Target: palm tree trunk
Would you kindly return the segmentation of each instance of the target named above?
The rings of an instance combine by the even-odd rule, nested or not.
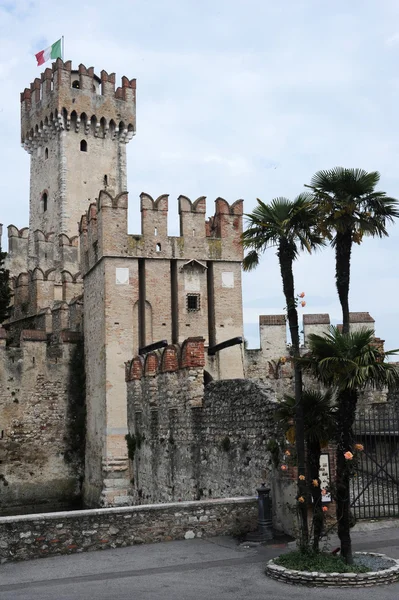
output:
[[[299,479],[299,476],[306,476],[305,469],[305,449],[304,426],[304,419],[302,397],[302,372],[299,363],[295,359],[294,366],[294,380],[296,447],[298,467],[298,497],[303,497],[305,501],[299,504],[301,527],[301,534],[299,542],[300,548],[304,549],[308,543],[307,498],[307,492],[306,481]],[[293,265],[294,255],[288,243],[281,239],[278,253],[284,293],[287,305],[287,313],[291,339],[294,359],[300,357],[300,346],[298,316],[296,308],[293,271],[292,267]]]
[[[320,442],[317,440],[307,440],[307,455],[308,471],[310,482],[310,486],[313,503],[313,548],[317,553],[319,550],[319,541],[321,537],[323,529],[323,523],[322,498],[319,475],[320,469],[320,461],[321,451]],[[313,482],[317,482],[317,486],[313,485]]]
[[[352,429],[355,417],[357,398],[357,393],[353,390],[344,390],[339,394],[338,403],[338,428],[339,436],[337,447],[336,476],[336,491],[338,531],[338,535],[341,543],[341,555],[347,564],[352,564],[353,562],[350,528],[351,517],[350,510],[350,473],[351,461],[345,458],[344,454],[348,451],[352,451],[353,445],[353,431]]]
[[[342,233],[337,232],[335,249],[336,257],[336,285],[340,303],[341,304],[343,321],[343,333],[349,333],[349,296],[350,274],[350,265],[352,242],[352,231]]]

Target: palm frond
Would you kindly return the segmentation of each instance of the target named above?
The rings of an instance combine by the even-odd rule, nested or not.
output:
[[[253,270],[258,266],[259,262],[259,253],[255,250],[253,250],[247,254],[244,258],[243,263],[243,269],[248,272]]]
[[[304,416],[304,428],[305,436],[309,442],[315,440],[321,442],[331,439],[335,432],[335,414],[336,410],[334,393],[331,389],[324,392],[305,389],[302,394],[302,401]],[[295,398],[286,394],[279,404],[274,417],[284,430],[288,430],[295,416]]]
[[[366,386],[381,387],[387,385],[399,387],[399,369],[385,360],[389,356],[396,354],[397,350],[383,352],[375,344],[373,331],[366,328],[346,334],[341,333],[337,328],[332,326],[327,334],[321,336],[314,334],[309,335],[308,340],[309,352],[299,360],[304,370],[308,371],[327,386],[334,386],[339,390],[352,389],[360,389]]]
[[[268,248],[274,246],[283,247],[289,254],[292,260],[296,259],[299,249],[310,252],[325,244],[324,239],[317,227],[318,217],[318,210],[310,193],[303,193],[292,201],[284,197],[274,198],[268,205],[259,199],[252,213],[246,215],[246,228],[242,234],[241,239],[244,248],[261,254]],[[244,261],[244,269],[247,269],[250,264],[253,269],[256,263],[251,258]]]

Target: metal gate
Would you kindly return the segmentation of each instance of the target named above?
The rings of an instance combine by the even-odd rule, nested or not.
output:
[[[351,505],[354,516],[358,519],[373,519],[399,517],[399,411],[393,407],[387,406],[379,406],[378,408],[357,414],[354,428],[355,442],[363,444],[364,450],[357,455],[356,474],[351,481]]]

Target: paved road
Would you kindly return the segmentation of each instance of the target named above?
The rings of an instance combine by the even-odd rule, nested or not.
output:
[[[275,582],[266,578],[263,572],[266,560],[288,549],[277,544],[266,547],[242,547],[230,538],[219,537],[205,540],[198,539],[139,546],[41,559],[18,563],[6,563],[0,567],[0,600],[214,600],[241,600],[265,598],[272,600],[370,600],[378,593],[378,600],[392,600],[399,597],[399,583],[387,586],[351,590],[302,588]],[[355,550],[373,549],[399,559],[399,528],[389,528],[381,530],[354,534]]]

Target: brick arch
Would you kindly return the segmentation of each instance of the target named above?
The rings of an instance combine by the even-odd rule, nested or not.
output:
[[[178,346],[174,345],[168,345],[164,350],[162,354],[161,363],[161,372],[176,372],[179,368],[179,361],[180,363],[179,356],[179,350]]]
[[[185,340],[182,345],[181,352],[181,368],[194,367],[205,367],[204,338],[200,337],[193,337]]]
[[[126,366],[126,381],[139,380],[142,378],[144,369],[144,359],[141,355],[136,355],[132,360],[127,362],[125,366]]]
[[[158,355],[154,352],[150,352],[152,353],[147,354],[145,359],[144,366],[144,374],[147,376],[154,376],[158,373],[159,367],[159,362]]]

